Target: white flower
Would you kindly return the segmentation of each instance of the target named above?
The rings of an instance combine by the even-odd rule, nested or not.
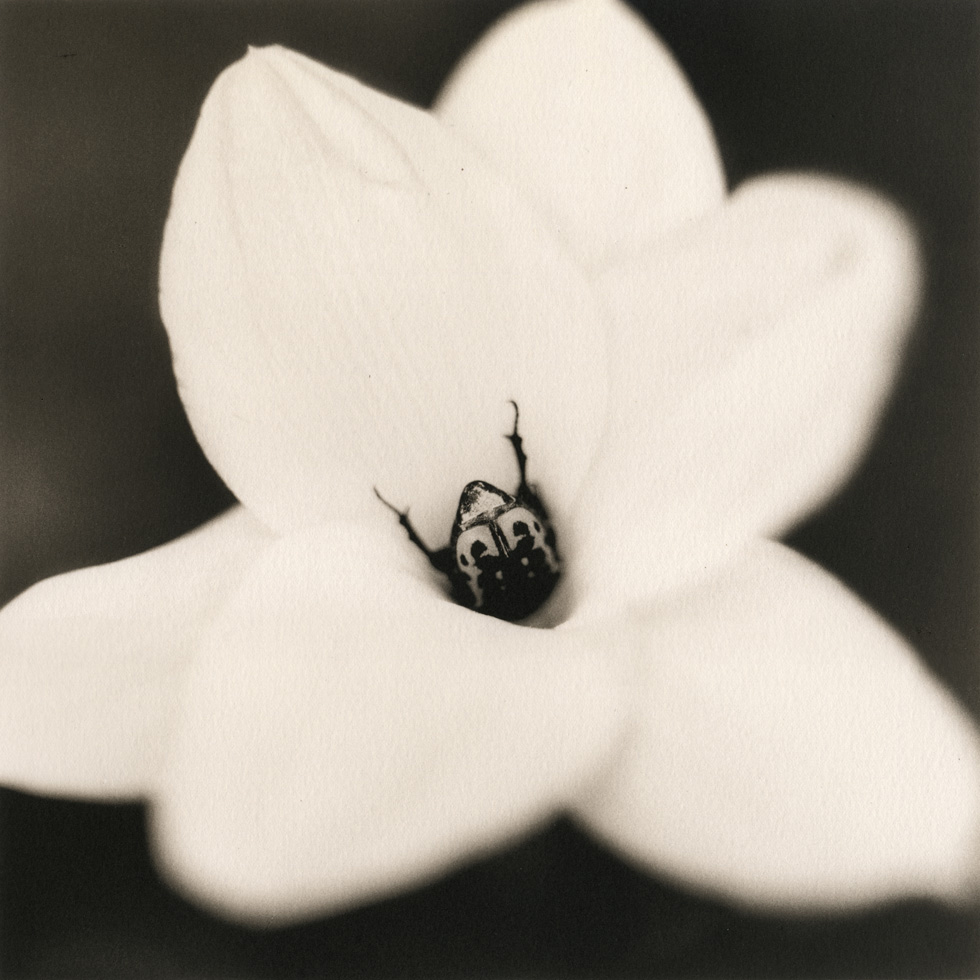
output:
[[[176,184],[161,260],[161,303],[183,400],[203,448],[244,506],[149,554],[55,578],[30,590],[0,614],[0,779],[39,792],[152,801],[155,841],[163,865],[181,886],[229,915],[283,921],[336,909],[426,879],[565,810],[638,864],[741,903],[819,908],[918,894],[960,900],[975,889],[980,800],[977,731],[899,637],[822,570],[772,540],[839,487],[867,440],[900,353],[918,279],[914,246],[904,220],[875,195],[817,176],[766,177],[727,195],[708,123],[669,56],[632,14],[607,0],[567,0],[524,7],[489,34],[455,72],[432,114],[407,106],[288,50],[255,49],[218,79],[209,95]],[[475,477],[513,487],[509,398],[518,401],[531,474],[551,508],[568,573],[532,630],[454,606],[372,488],[405,507],[430,545],[445,544],[461,487]]]

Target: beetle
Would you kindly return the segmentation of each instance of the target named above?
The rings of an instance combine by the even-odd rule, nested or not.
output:
[[[434,568],[448,577],[454,601],[476,611],[509,621],[521,620],[541,607],[553,591],[561,575],[562,565],[557,549],[555,533],[541,499],[526,478],[527,459],[518,429],[519,409],[516,402],[511,400],[515,412],[513,432],[503,437],[512,442],[521,481],[512,495],[487,482],[476,479],[465,486],[460,496],[448,546],[435,550],[428,548],[409,521],[408,510],[401,511],[384,499],[375,486],[374,493],[398,518],[412,543],[421,550]]]

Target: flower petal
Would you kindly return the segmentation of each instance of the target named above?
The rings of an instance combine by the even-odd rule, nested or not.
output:
[[[610,750],[622,725],[626,690],[613,652],[598,653],[559,632],[516,627],[455,606],[429,582],[423,559],[401,548],[401,538],[353,524],[335,524],[286,537],[262,558],[214,624],[190,675],[178,736],[154,818],[162,861],[179,885],[226,914],[264,923],[299,918],[343,906],[428,878],[472,854],[517,835],[564,803]]]
[[[508,399],[518,400],[535,470],[557,512],[568,512],[597,443],[606,393],[604,335],[593,293],[524,203],[469,149],[449,135],[431,115],[383,95],[296,53],[272,47],[254,51],[220,76],[207,99],[179,174],[166,230],[161,267],[161,307],[173,348],[181,395],[201,444],[238,497],[272,527],[283,529],[346,515],[388,516],[370,491],[373,484],[399,506],[413,504],[413,520],[434,545],[447,535],[462,486],[479,477],[509,487],[516,479],[513,455],[503,437],[513,423]]]
[[[267,543],[268,535],[245,510],[236,508],[191,533],[148,552],[107,565],[87,568],[45,580],[24,593],[0,612],[0,782],[38,792],[94,797],[127,798],[143,795],[158,768],[181,675],[206,620],[245,563]]]
[[[613,0],[562,0],[527,4],[501,21],[466,57],[444,88],[435,110],[438,116],[480,148],[560,228],[585,266],[595,269],[639,249],[644,244],[720,203],[726,187],[717,150],[706,116],[669,52],[633,11]]]
[[[581,801],[581,814],[600,835],[647,866],[714,893],[754,905],[827,909],[912,895],[959,899],[977,888],[980,829],[980,742],[975,728],[949,694],[925,670],[906,644],[828,574],[779,544],[759,543],[744,562],[707,586],[645,616],[636,626],[637,641],[646,650],[646,676],[640,691],[640,722],[619,761]]]
[[[676,237],[648,261],[621,267],[603,279],[617,322],[609,356],[613,397],[601,453],[577,509],[576,522],[589,541],[576,569],[581,591],[597,604],[618,605],[705,573],[758,534],[777,534],[828,498],[848,474],[866,444],[893,377],[911,318],[919,278],[913,236],[901,216],[880,198],[835,181],[804,177],[769,177],[740,188],[727,207]]]

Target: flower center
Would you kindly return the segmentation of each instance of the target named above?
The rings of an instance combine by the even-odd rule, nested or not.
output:
[[[479,612],[509,621],[524,619],[540,609],[551,595],[561,576],[561,560],[557,551],[556,536],[540,498],[526,480],[527,459],[518,430],[519,408],[512,400],[515,412],[513,432],[506,437],[513,446],[521,480],[513,495],[483,481],[471,481],[462,491],[448,546],[438,550],[429,549],[412,526],[407,511],[400,511],[375,491],[376,496],[397,515],[409,538],[425,555],[435,569],[448,577],[453,600]]]

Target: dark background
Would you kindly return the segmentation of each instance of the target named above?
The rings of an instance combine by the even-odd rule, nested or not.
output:
[[[285,43],[412,101],[427,103],[460,53],[508,3],[487,0],[406,2],[68,3],[0,2],[0,459],[2,463],[0,603],[44,576],[142,551],[200,523],[231,500],[195,445],[175,392],[166,340],[156,309],[156,257],[174,175],[209,83],[250,44]],[[773,168],[820,169],[878,186],[899,201],[918,223],[929,269],[925,303],[903,376],[872,452],[841,497],[790,536],[792,543],[834,571],[903,632],[974,713],[980,713],[977,657],[980,521],[978,221],[980,92],[980,7],[974,2],[886,0],[651,0],[640,8],[677,54],[714,122],[731,183]],[[3,977],[610,976],[971,976],[980,968],[978,915],[914,901],[855,916],[804,920],[749,916],[678,890],[630,869],[562,821],[516,848],[423,889],[334,919],[263,934],[229,926],[186,904],[158,881],[147,858],[142,808],[53,801],[8,791],[0,794],[0,973]]]

